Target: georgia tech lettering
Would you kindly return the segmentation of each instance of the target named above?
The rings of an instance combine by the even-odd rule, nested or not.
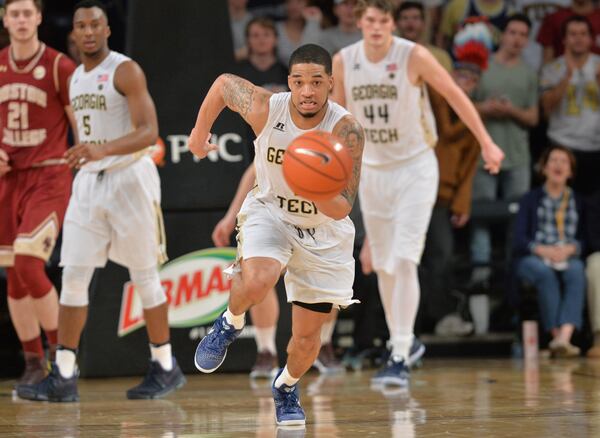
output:
[[[318,212],[316,205],[312,202],[305,200],[294,198],[287,198],[277,195],[277,199],[279,200],[279,207],[293,214],[316,215]],[[279,149],[272,147],[268,147],[266,154],[266,158],[268,162],[278,165],[282,164],[284,153],[285,155],[285,149]]]
[[[39,145],[45,141],[47,136],[46,129],[29,129],[29,104],[34,104],[43,108],[47,108],[47,93],[43,90],[29,84],[17,83],[12,83],[0,87],[0,104],[9,101],[7,119],[6,125],[3,129],[3,143],[13,147],[34,147]]]
[[[289,199],[278,195],[277,198],[279,201],[279,205],[282,209],[286,210],[290,213],[295,214],[303,214],[308,215],[313,214],[317,214],[318,212],[316,205],[312,202],[300,199],[292,198]]]
[[[285,152],[285,149],[278,149],[271,147],[270,146],[267,150],[267,157],[266,157],[268,162],[280,165],[282,164],[283,156]]]
[[[371,84],[367,85],[354,86],[352,89],[352,94],[355,101],[363,100],[378,99],[384,99],[397,100],[398,96],[397,88],[395,85],[377,84]]]
[[[92,94],[86,93],[74,97],[71,101],[71,105],[74,111],[78,111],[87,109],[100,110],[107,111],[106,101],[106,97],[101,94]]]

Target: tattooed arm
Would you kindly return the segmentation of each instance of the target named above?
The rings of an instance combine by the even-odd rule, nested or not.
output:
[[[347,115],[338,122],[333,130],[333,134],[339,137],[343,143],[349,150],[353,160],[353,168],[351,176],[347,186],[342,193],[331,200],[315,202],[319,210],[324,214],[334,219],[339,220],[347,216],[350,212],[353,206],[357,194],[360,177],[362,158],[364,143],[364,132],[362,127],[353,116]]]
[[[188,147],[198,158],[204,158],[210,150],[215,150],[217,146],[209,143],[210,137],[210,130],[214,122],[225,106],[238,113],[252,128],[257,135],[261,132],[268,118],[269,104],[269,99],[272,93],[255,85],[250,82],[232,74],[222,74],[214,82],[201,105],[194,128],[193,128],[188,141]]]

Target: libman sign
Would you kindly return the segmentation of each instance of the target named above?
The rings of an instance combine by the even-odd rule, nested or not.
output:
[[[163,266],[159,273],[161,280],[169,305],[169,326],[179,328],[210,324],[226,309],[231,286],[231,282],[223,272],[235,259],[236,253],[235,248],[213,248],[190,253],[171,261]],[[124,285],[118,328],[118,336],[122,337],[145,325],[142,305],[134,286],[130,281]]]

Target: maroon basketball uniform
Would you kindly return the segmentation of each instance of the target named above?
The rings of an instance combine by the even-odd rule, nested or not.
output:
[[[11,266],[16,254],[32,256],[47,260],[51,253],[66,210],[71,189],[72,174],[62,159],[67,147],[68,120],[64,107],[69,105],[68,90],[68,80],[75,68],[75,64],[63,54],[41,44],[39,51],[29,60],[15,62],[10,55],[10,46],[0,51],[0,148],[7,153],[12,170],[0,178],[0,255],[0,266]]]

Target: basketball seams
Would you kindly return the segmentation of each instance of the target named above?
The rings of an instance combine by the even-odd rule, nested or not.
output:
[[[288,156],[292,158],[297,162],[301,164],[312,171],[335,182],[344,182],[346,178],[342,179],[335,178],[317,168],[316,168],[300,159],[294,152],[286,151],[285,156]],[[345,173],[345,168],[344,171]]]
[[[306,136],[313,141],[323,146],[330,151],[333,157],[337,160],[343,171],[345,175],[346,180],[349,176],[346,171],[345,165],[339,157],[338,158],[337,151],[323,138],[327,136],[318,133],[318,131],[312,131]],[[333,140],[337,143],[341,143],[332,135],[327,135],[329,140]],[[345,146],[342,144],[343,148]]]

